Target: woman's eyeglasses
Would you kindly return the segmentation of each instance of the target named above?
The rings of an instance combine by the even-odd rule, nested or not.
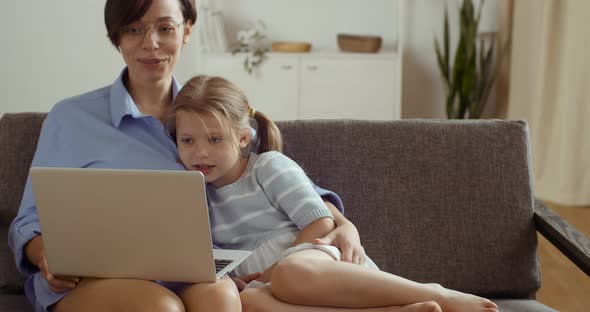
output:
[[[174,21],[160,21],[154,24],[148,24],[140,22],[135,22],[124,27],[121,31],[122,36],[130,40],[140,42],[145,38],[145,34],[149,32],[150,35],[155,35],[158,42],[163,43],[170,43],[176,41],[178,38],[180,33],[180,27],[185,23],[178,23]]]

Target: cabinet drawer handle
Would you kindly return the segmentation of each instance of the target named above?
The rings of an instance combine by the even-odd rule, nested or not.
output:
[[[282,65],[282,69],[286,70],[290,70],[292,69],[292,65]]]
[[[316,65],[309,65],[307,66],[308,70],[312,71],[316,71],[318,68],[318,66]]]

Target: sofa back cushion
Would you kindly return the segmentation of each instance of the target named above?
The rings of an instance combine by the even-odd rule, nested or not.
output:
[[[42,123],[46,115],[45,113],[20,113],[18,114],[4,114],[0,120],[0,199],[0,292],[14,292],[23,287],[23,278],[17,271],[13,256],[7,245],[8,226],[17,213],[19,207],[31,162],[35,151]]]
[[[493,297],[532,298],[540,285],[540,277],[533,212],[527,126],[522,122],[498,121],[459,121],[402,120],[390,122],[368,121],[290,121],[278,123],[284,135],[285,153],[300,164],[317,185],[337,192],[345,204],[345,214],[357,227],[367,254],[384,270],[419,282],[436,282],[452,288]]]

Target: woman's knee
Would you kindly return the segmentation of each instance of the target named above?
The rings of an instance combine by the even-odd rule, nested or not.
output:
[[[207,297],[213,299],[214,301],[231,302],[239,302],[239,296],[240,298],[239,292],[234,282],[229,278],[224,278],[219,280],[215,283],[210,285],[207,289]]]
[[[179,312],[185,312],[185,308],[183,303],[178,296],[172,293],[164,294],[164,295],[160,294],[149,302],[137,306],[137,310],[133,311],[152,311],[156,312],[156,311]],[[153,308],[147,308],[151,306]]]
[[[158,284],[149,281],[116,279],[86,279],[77,287],[71,291],[59,302],[54,307],[53,311],[57,312],[70,311],[148,311],[185,312],[184,306],[179,297],[169,290]]]
[[[197,311],[203,310],[204,311],[213,308],[217,311],[237,311],[241,305],[239,292],[233,281],[227,277],[214,283],[202,284],[195,284],[183,290],[180,296],[188,311],[198,310]]]

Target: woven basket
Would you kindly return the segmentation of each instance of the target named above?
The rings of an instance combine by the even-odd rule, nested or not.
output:
[[[378,52],[381,47],[382,42],[382,38],[379,36],[366,36],[358,35],[342,34],[338,34],[338,45],[341,51],[363,53],[374,53]]]
[[[273,42],[272,45],[272,51],[275,52],[287,52],[296,53],[309,52],[311,49],[311,43],[305,42]]]

